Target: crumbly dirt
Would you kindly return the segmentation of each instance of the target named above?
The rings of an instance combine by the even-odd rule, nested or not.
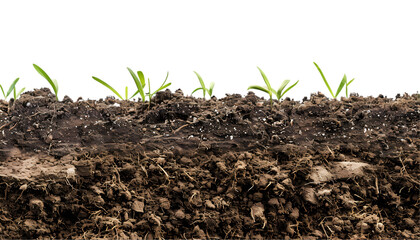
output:
[[[77,99],[74,103],[68,96],[58,103],[47,88],[24,93],[16,102],[0,102],[0,238],[70,238],[74,239],[109,238],[151,239],[164,238],[303,238],[307,239],[332,238],[419,238],[420,138],[420,101],[417,95],[398,95],[395,100],[380,96],[376,98],[353,95],[340,101],[327,99],[322,93],[314,94],[300,102],[286,99],[273,105],[251,92],[245,97],[236,94],[217,99],[205,100],[184,96],[181,90],[159,92],[149,108],[147,103],[116,100],[112,98],[97,101]]]

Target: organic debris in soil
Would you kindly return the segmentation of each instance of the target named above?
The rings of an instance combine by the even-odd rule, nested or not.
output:
[[[376,98],[353,95],[340,101],[328,99],[320,93],[304,99],[302,103],[288,99],[281,102],[275,101],[272,110],[269,103],[251,92],[245,97],[234,94],[221,99],[203,100],[184,96],[181,90],[160,92],[152,101],[150,111],[147,103],[116,100],[112,98],[96,101],[79,99],[74,103],[68,96],[58,103],[47,88],[25,93],[15,102],[0,102],[0,238],[109,238],[113,237],[134,238],[314,238],[419,238],[419,219],[419,144],[420,100],[413,95],[398,96],[395,100],[380,96]]]

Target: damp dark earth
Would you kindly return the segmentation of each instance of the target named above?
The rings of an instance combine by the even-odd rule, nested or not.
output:
[[[71,99],[67,97],[58,102],[48,88],[23,93],[17,101],[0,101],[0,238],[62,238],[81,239],[104,238],[147,239],[236,238],[268,239],[387,238],[420,238],[419,216],[420,160],[420,100],[417,94],[404,94],[391,98],[380,95],[376,97],[364,97],[353,94],[348,98],[332,101],[319,92],[299,101],[288,99],[272,104],[250,92],[245,96],[233,94],[220,99],[212,98],[207,100],[185,96],[181,90],[158,92],[149,105],[140,101],[122,101],[111,98],[96,100]]]

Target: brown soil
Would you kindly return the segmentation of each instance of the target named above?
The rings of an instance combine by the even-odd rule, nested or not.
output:
[[[300,102],[288,100],[274,103],[272,111],[269,103],[251,92],[245,97],[233,94],[221,99],[203,100],[184,96],[180,89],[173,94],[169,90],[158,93],[148,111],[147,103],[116,100],[112,98],[97,101],[80,99],[74,103],[68,96],[59,103],[47,88],[24,93],[15,103],[0,102],[0,238],[134,238],[306,238],[419,238],[420,138],[420,101],[416,95],[397,96],[395,100],[381,96],[377,98],[353,96],[336,101],[328,99],[319,92]]]

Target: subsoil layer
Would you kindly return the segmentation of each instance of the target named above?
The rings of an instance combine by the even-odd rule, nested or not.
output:
[[[339,100],[330,100],[320,93],[314,94],[300,102],[287,99],[272,104],[250,92],[245,97],[235,94],[219,99],[204,100],[185,96],[180,90],[159,92],[151,104],[133,101],[121,101],[110,98],[103,100],[71,100],[68,96],[58,103],[48,89],[43,88],[24,93],[18,100],[0,103],[0,238],[69,238],[76,239],[109,238],[151,239],[162,238],[253,238],[420,238],[419,216],[420,160],[419,146],[420,102],[418,96],[405,94],[392,99],[380,95],[376,98],[355,95]]]

